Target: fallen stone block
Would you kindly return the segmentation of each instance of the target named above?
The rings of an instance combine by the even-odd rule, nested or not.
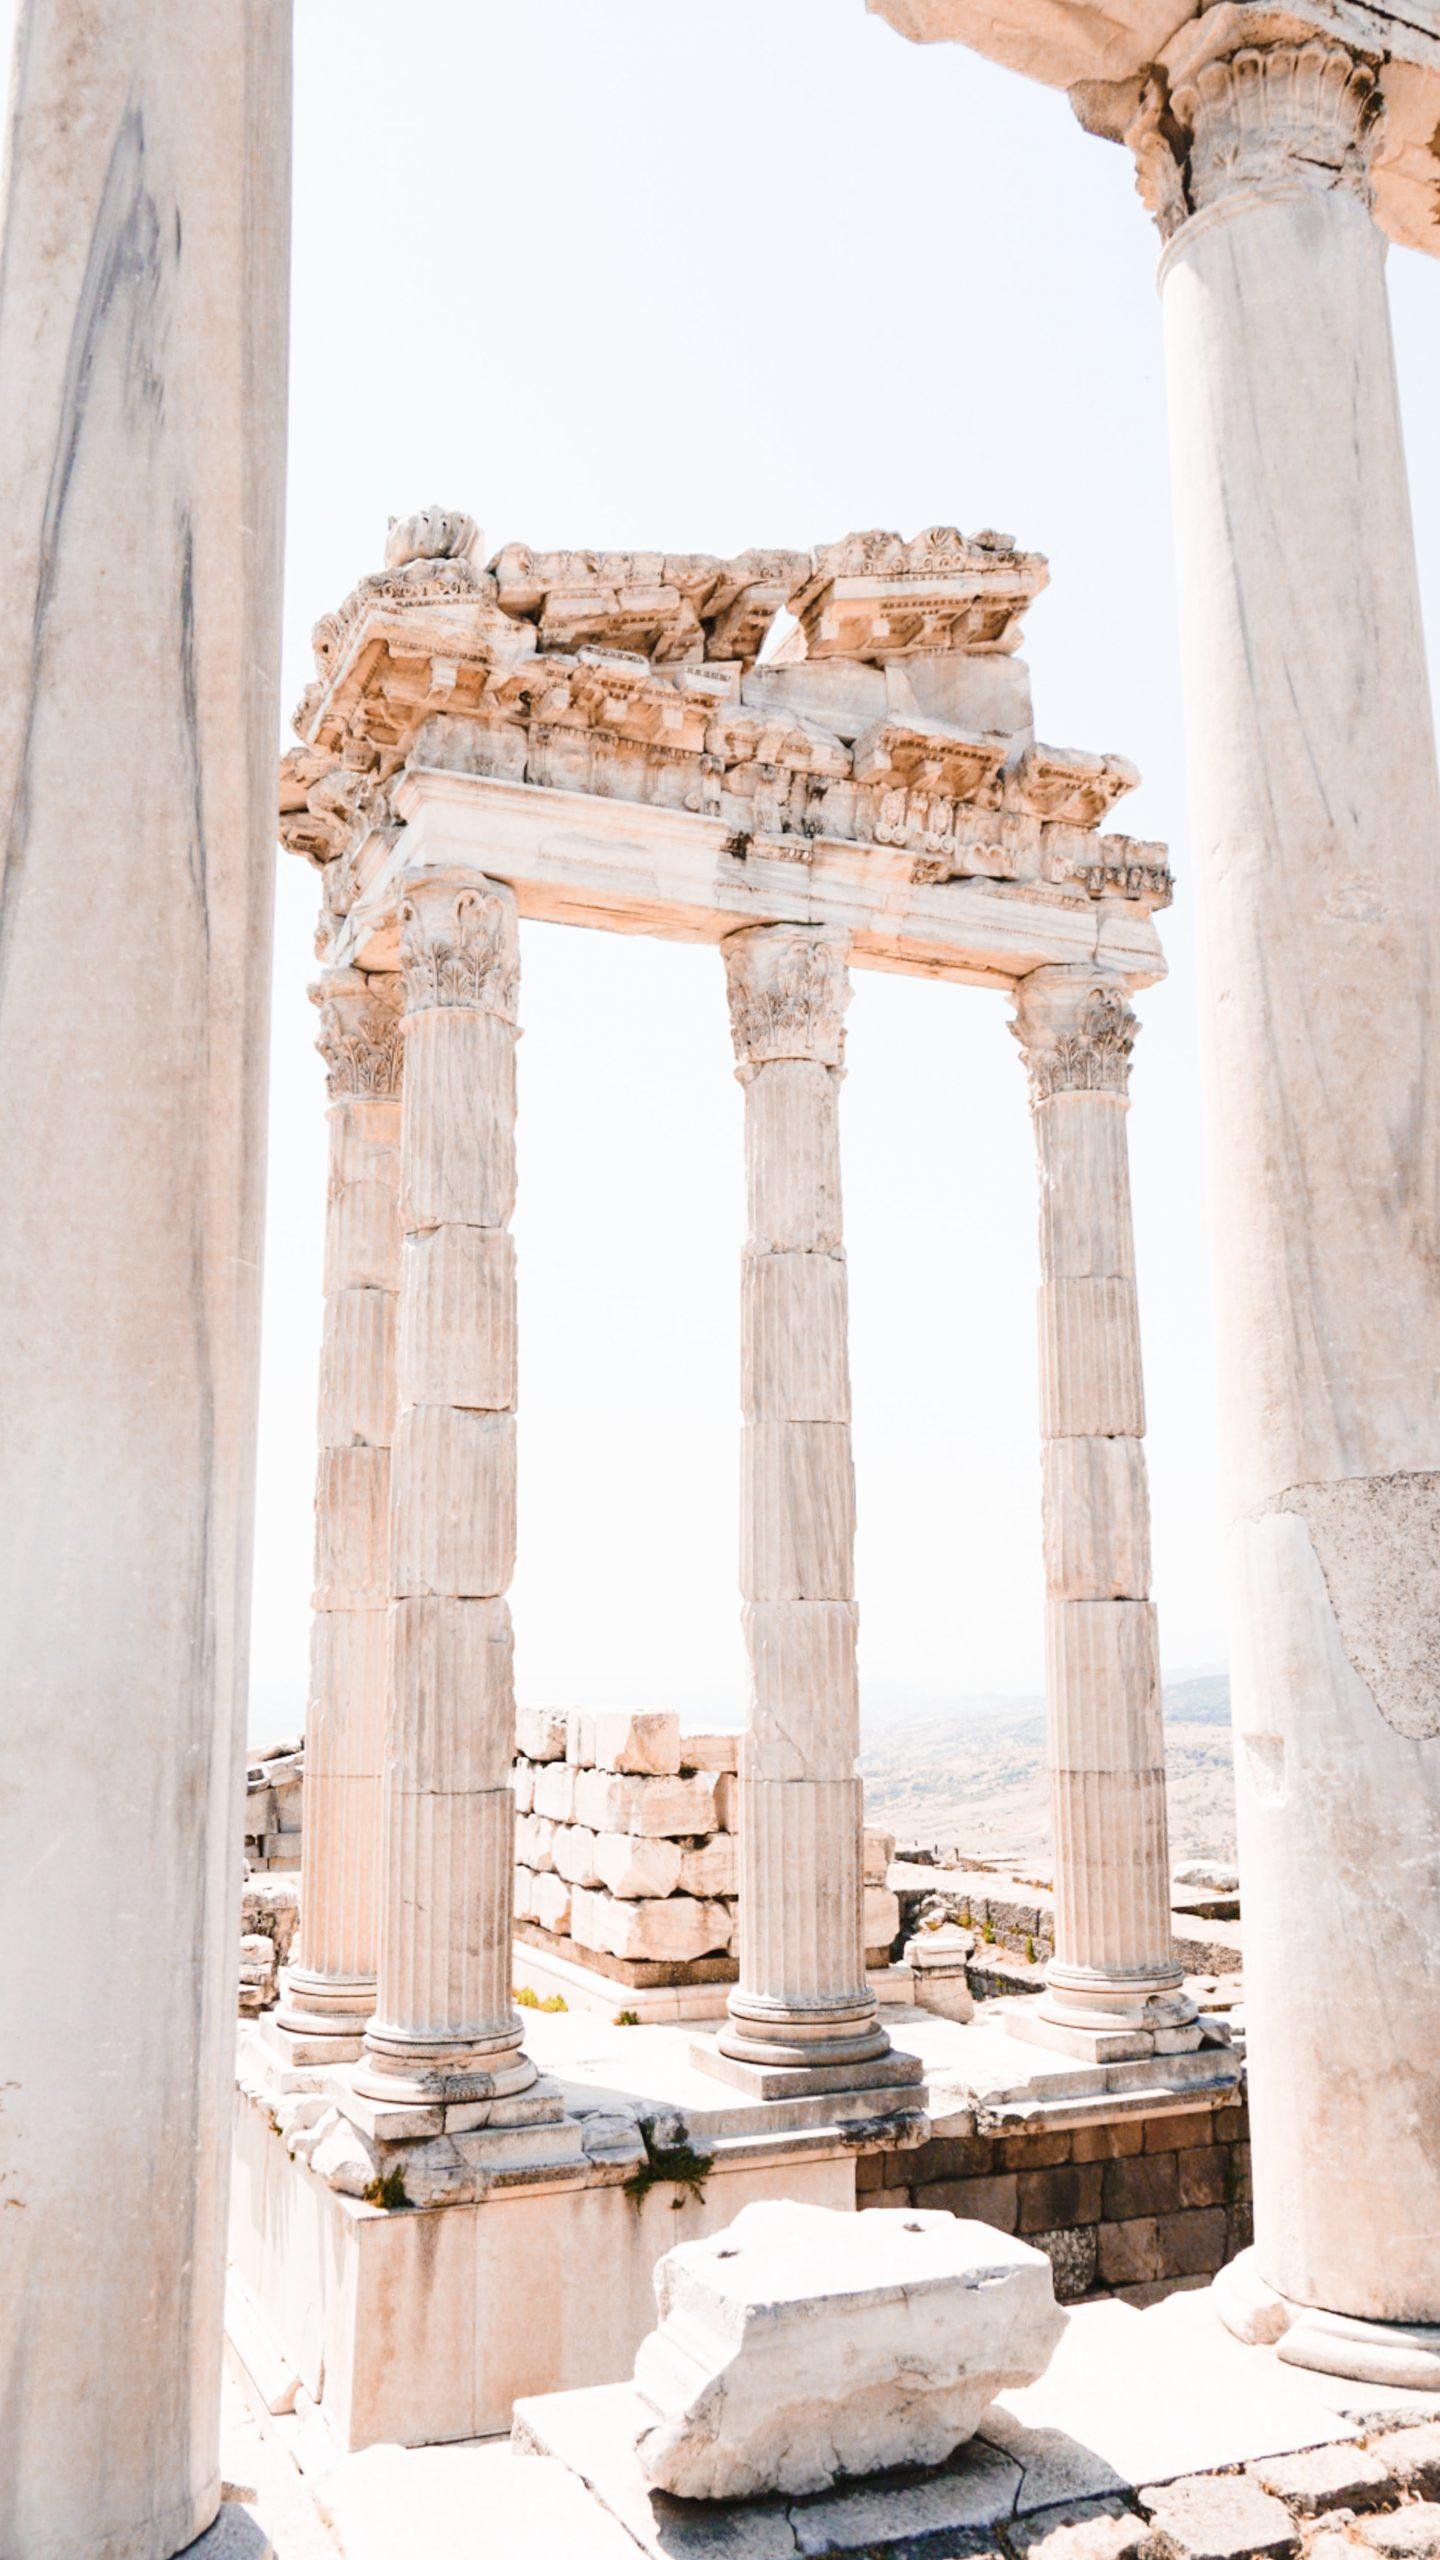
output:
[[[866,1951],[887,1952],[899,1930],[900,1912],[898,1897],[881,1886],[867,1884],[864,1888],[863,1936]]]
[[[1300,2546],[1293,2518],[1282,2504],[1245,2476],[1200,2476],[1140,2491],[1140,2504],[1152,2519],[1157,2560],[1287,2560]]]
[[[844,2214],[822,2207],[778,2202],[749,2204],[723,2233],[672,2250],[655,2269],[660,2325],[638,2351],[634,2383],[649,2423],[638,2436],[637,2457],[650,2484],[680,2497],[709,2499],[807,2493],[898,2464],[936,2464],[971,2437],[996,2394],[1038,2378],[1048,2365],[1067,2316],[1055,2304],[1049,2260],[1017,2239],[934,2212]]]

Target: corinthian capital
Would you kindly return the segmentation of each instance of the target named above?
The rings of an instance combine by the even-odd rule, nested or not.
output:
[[[327,973],[308,991],[321,1016],[316,1046],[326,1064],[328,1093],[332,1101],[355,1097],[382,1098],[398,1094],[401,1088],[400,988],[394,972],[368,977],[355,969],[340,969]]]
[[[804,1059],[833,1066],[842,1064],[844,1041],[843,1018],[850,994],[847,966],[848,936],[832,928],[777,924],[745,928],[727,937],[723,944],[730,1018],[736,1057],[742,1069],[781,1058]]]
[[[438,873],[409,882],[400,909],[405,1013],[438,1008],[464,1008],[489,1012],[513,1024],[516,1018],[519,972],[518,929],[514,894],[507,888],[471,875]]]
[[[1314,32],[1279,9],[1237,7],[1232,0],[1224,0],[1195,20],[1173,47],[1170,74],[1152,74],[1125,136],[1136,156],[1138,189],[1167,241],[1189,216],[1238,194],[1279,189],[1342,190],[1370,203],[1370,167],[1383,107],[1374,66],[1364,56],[1330,35]]]
[[[1099,978],[1091,971],[1042,968],[1019,983],[1012,1033],[1021,1046],[1028,1073],[1032,1108],[1056,1094],[1073,1091],[1127,1094],[1131,1052],[1140,1026],[1121,981]]]

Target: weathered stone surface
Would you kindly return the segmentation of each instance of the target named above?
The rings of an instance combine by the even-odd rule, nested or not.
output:
[[[597,1835],[582,1825],[561,1825],[556,1828],[553,1846],[553,1863],[558,1874],[571,1884],[589,1887],[601,1882],[595,1856]]]
[[[1049,2508],[1039,2516],[1006,2523],[1003,2539],[1016,2560],[1142,2560],[1150,2548],[1150,2526],[1115,2499],[1105,2498]]]
[[[889,1868],[895,1856],[895,1838],[893,1834],[867,1826],[863,1834],[863,1881],[868,1886],[885,1886]]]
[[[637,1837],[631,1834],[599,1833],[594,1835],[596,1878],[610,1893],[624,1899],[663,1898],[674,1893],[680,1886],[685,1862],[693,1853],[673,1839]]]
[[[616,1775],[597,1770],[568,1771],[572,1798],[562,1818],[573,1817],[598,1833],[631,1834],[636,1837],[689,1838],[724,1827],[720,1818],[725,1781],[722,1773],[701,1772],[688,1776],[654,1777]],[[546,1798],[546,1771],[537,1780],[536,1806],[550,1811]]]
[[[574,1818],[576,1807],[577,1771],[573,1765],[563,1760],[552,1759],[536,1767],[534,1784],[534,1807],[537,1815],[557,1823],[567,1823]]]
[[[575,1942],[630,1961],[681,1961],[726,1949],[734,1929],[730,1906],[674,1894],[663,1900],[625,1900],[603,1892],[576,1888],[571,1899],[570,1928]]]
[[[684,1845],[680,1854],[679,1891],[702,1898],[733,1898],[738,1890],[738,1846],[736,1833],[717,1832],[708,1839]]]
[[[517,1750],[530,1761],[564,1760],[566,1752],[566,1721],[564,1713],[520,1706],[515,1711],[515,1734]]]
[[[1440,2422],[1397,2431],[1383,2439],[1383,2461],[1392,2478],[1403,2488],[1430,2498],[1440,2497]]]
[[[1361,2543],[1386,2556],[1386,2560],[1435,2560],[1440,2551],[1440,2504],[1421,2501],[1402,2505],[1392,2513],[1364,2516],[1357,2520],[1355,2531]]]
[[[593,1718],[593,1766],[620,1774],[675,1775],[683,1765],[678,1715],[651,1712],[631,1714],[597,1711]]]
[[[1264,2493],[1250,2478],[1229,2476],[1206,2476],[1177,2481],[1140,2492],[1140,2503],[1154,2523],[1154,2548],[1160,2560],[1268,2560],[1287,2560],[1298,2548],[1299,2538],[1292,2517],[1279,2500]]]
[[[535,1922],[558,1935],[569,1934],[572,1916],[572,1889],[563,1876],[554,1872],[541,1872],[534,1875],[529,1897],[531,1916]]]
[[[994,2395],[1043,2373],[1063,2328],[1046,2259],[1022,2243],[943,2215],[845,2214],[790,2203],[746,2207],[725,2233],[672,2250],[655,2274],[661,2321],[636,2358],[636,2388],[655,2418],[636,2447],[647,2479],[679,2496],[711,2498],[820,2490],[843,2478],[906,2462],[934,2463],[970,2437]]]
[[[1268,2493],[1281,2499],[1296,2517],[1310,2517],[1331,2509],[1361,2510],[1381,2503],[1389,2492],[1391,2475],[1388,2464],[1359,2445],[1341,2443],[1247,2464],[1247,2475]]]

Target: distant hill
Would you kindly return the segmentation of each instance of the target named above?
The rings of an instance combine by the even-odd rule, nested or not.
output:
[[[977,1854],[1040,1857],[1048,1850],[1050,1823],[1045,1767],[1043,1699],[992,1695],[944,1701],[896,1691],[882,1693],[866,1702],[861,1761],[868,1817],[911,1839],[966,1848]],[[1174,1858],[1233,1858],[1235,1843],[1228,1676],[1208,1672],[1168,1683],[1164,1693],[1171,1848]]]

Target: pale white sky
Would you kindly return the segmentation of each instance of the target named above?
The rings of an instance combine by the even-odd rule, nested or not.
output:
[[[500,542],[712,549],[828,540],[858,526],[999,525],[1050,556],[1053,583],[1027,626],[1041,737],[1127,753],[1146,777],[1116,822],[1171,841],[1180,890],[1163,928],[1173,976],[1143,999],[1131,1129],[1162,1646],[1170,1673],[1223,1659],[1216,1460],[1186,834],[1154,238],[1123,153],[1081,134],[1065,101],[952,48],[915,49],[844,0],[358,0],[297,0],[296,202],[284,702],[309,678],[308,629],[381,554],[386,517],[432,501],[469,509]],[[521,1068],[521,1562],[513,1595],[521,1698],[740,1711],[744,1684],[736,1592],[741,1114],[715,954],[558,928],[524,928]],[[844,1111],[864,1678],[870,1693],[1038,1687],[1042,1666],[1033,1163],[1021,1068],[1000,996],[857,972]],[[257,1738],[299,1723],[305,1688],[325,1154],[322,1068],[311,1047],[315,875],[280,857],[251,1724]],[[1440,269],[1395,252],[1390,279],[1430,630],[1440,630],[1440,485],[1433,423],[1440,382]]]

